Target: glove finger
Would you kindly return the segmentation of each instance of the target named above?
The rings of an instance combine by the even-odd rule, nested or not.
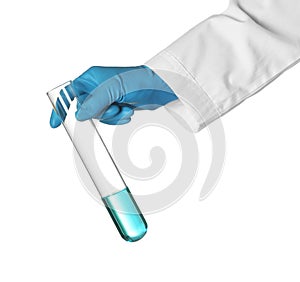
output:
[[[62,121],[59,115],[57,115],[57,113],[53,110],[52,109],[50,120],[50,125],[52,128],[56,128],[61,125]]]
[[[56,101],[56,111],[54,110],[52,110],[50,118],[50,126],[53,128],[57,128],[62,122],[62,120],[64,120],[66,116],[66,113],[61,103],[63,103],[68,109],[70,106],[70,104],[68,99],[67,96],[69,96],[72,101],[75,98],[70,94],[69,90],[71,89],[67,90],[67,94],[62,90],[60,90],[60,98],[62,99],[61,102],[58,98]]]
[[[113,103],[119,98],[119,92],[120,88],[117,80],[108,82],[108,84],[104,83],[99,86],[92,91],[87,97],[84,101],[79,109],[76,113],[76,118],[81,121],[87,120],[96,117],[101,117],[108,107]]]
[[[112,104],[104,113],[101,117],[97,117],[97,119],[101,120],[110,119],[114,118],[121,110],[121,106],[120,108],[117,104]]]
[[[77,105],[77,110],[79,110],[81,106],[84,101],[88,96],[88,94],[84,94],[77,97],[77,104],[76,107]]]
[[[129,119],[124,119],[116,121],[101,121],[102,123],[110,125],[121,125],[129,123],[131,120],[131,118],[127,118]]]
[[[65,87],[65,89],[67,92],[72,102],[74,99],[75,92],[74,94],[73,92],[74,90],[72,86],[70,85],[72,84],[68,85]]]
[[[134,113],[133,109],[129,107],[125,106],[123,106],[118,114],[113,117],[114,118],[110,118],[102,119],[101,117],[100,121],[103,122],[110,124],[119,124],[119,121],[130,119],[131,117]]]
[[[73,81],[72,84],[73,89],[76,93],[77,98],[78,97],[83,94],[89,93],[94,90],[97,85],[93,80],[88,77],[86,78],[82,75]]]

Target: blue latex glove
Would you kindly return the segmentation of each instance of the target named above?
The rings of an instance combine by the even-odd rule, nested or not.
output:
[[[77,95],[79,101],[78,105],[78,109],[76,113],[76,118],[81,121],[93,118],[99,119],[101,122],[112,125],[129,123],[135,110],[152,110],[157,108],[177,99],[177,97],[167,84],[156,74],[152,70],[145,66],[139,66],[137,67],[92,67],[72,82],[72,86]],[[56,128],[61,124],[61,118],[52,110],[50,122],[51,127]]]

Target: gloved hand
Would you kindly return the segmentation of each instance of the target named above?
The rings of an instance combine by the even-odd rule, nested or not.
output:
[[[92,67],[72,82],[72,86],[78,97],[78,109],[76,113],[76,118],[81,121],[93,118],[99,119],[101,122],[112,125],[129,123],[135,110],[152,110],[157,108],[177,99],[177,97],[167,84],[156,74],[152,70],[145,66],[139,66],[137,67]],[[51,127],[56,128],[61,124],[61,118],[52,110],[50,122]]]

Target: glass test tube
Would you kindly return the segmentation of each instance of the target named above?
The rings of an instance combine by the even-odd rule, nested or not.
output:
[[[62,123],[70,138],[76,150],[104,203],[111,217],[121,236],[127,241],[136,241],[142,238],[147,233],[147,224],[131,193],[125,183],[103,140],[93,120],[89,120],[81,122],[77,122],[75,115],[77,108],[77,100],[75,91],[72,89],[71,80],[51,90],[47,94],[55,111],[62,119]],[[93,149],[87,147],[87,143],[86,136],[90,136],[96,134]],[[97,158],[102,162],[97,162],[94,154],[97,154]]]

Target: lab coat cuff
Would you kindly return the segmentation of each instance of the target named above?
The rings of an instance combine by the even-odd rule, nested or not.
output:
[[[172,102],[166,105],[165,107],[169,113],[186,127],[194,132],[198,132],[205,127],[211,122],[220,116],[219,111],[216,105],[191,74],[186,70],[184,66],[175,56],[164,50],[144,64],[150,68],[165,81],[178,97],[178,100]]]

